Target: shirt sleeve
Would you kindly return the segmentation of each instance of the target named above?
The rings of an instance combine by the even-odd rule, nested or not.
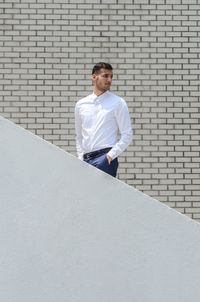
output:
[[[112,148],[108,153],[109,156],[113,159],[114,159],[120,155],[128,146],[131,143],[133,134],[130,117],[128,109],[126,102],[122,99],[121,98],[121,102],[120,106],[118,106],[115,112],[115,116],[118,126],[120,135],[120,139],[118,141]]]
[[[79,159],[83,160],[83,156],[82,139],[82,125],[80,116],[79,112],[79,108],[77,104],[76,103],[75,110],[75,123],[76,139],[76,144],[77,154]]]

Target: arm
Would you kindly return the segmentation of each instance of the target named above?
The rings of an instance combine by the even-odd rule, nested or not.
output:
[[[120,134],[120,138],[119,140],[108,153],[107,156],[109,162],[120,155],[128,146],[131,142],[133,133],[128,108],[125,101],[122,98],[122,103],[118,106],[115,112],[115,116],[118,126]]]
[[[77,105],[75,107],[75,123],[76,139],[76,146],[78,158],[82,160],[83,158],[82,140],[82,126],[81,119],[79,113],[79,109]]]

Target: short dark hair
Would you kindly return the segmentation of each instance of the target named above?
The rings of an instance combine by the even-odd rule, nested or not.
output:
[[[92,70],[92,74],[98,73],[100,70],[100,69],[104,68],[103,69],[113,70],[112,66],[108,63],[102,62],[98,62],[100,63],[95,64]]]

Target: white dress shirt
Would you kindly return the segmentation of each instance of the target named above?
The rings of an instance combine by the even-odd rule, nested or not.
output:
[[[113,148],[107,154],[113,159],[123,152],[130,143],[132,139],[132,128],[128,108],[125,101],[120,97],[108,91],[97,97],[94,93],[80,100],[76,103],[75,110],[76,145],[79,159],[83,159],[83,154],[109,147]],[[120,136],[118,137],[118,132]]]

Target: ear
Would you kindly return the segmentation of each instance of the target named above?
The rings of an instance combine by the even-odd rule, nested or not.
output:
[[[96,80],[97,75],[95,74],[93,74],[91,78],[93,82],[95,80]]]
[[[92,84],[95,85],[95,83],[97,75],[95,74],[94,74],[91,76]]]

